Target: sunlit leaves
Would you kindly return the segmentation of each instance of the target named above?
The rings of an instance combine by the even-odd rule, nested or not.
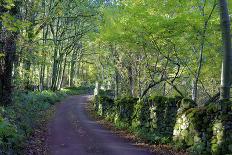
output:
[[[9,10],[16,5],[14,5],[14,0],[0,0],[0,6],[1,6]]]
[[[143,65],[148,64],[143,69],[147,71],[145,75],[149,73],[148,68],[152,68],[158,57],[159,60],[157,65],[160,75],[165,68],[167,60],[166,61],[167,56],[171,60],[167,65],[167,75],[174,76],[177,70],[177,66],[175,64],[177,61],[181,66],[180,70],[181,76],[188,77],[184,80],[188,79],[187,83],[191,83],[195,76],[199,63],[199,57],[200,51],[203,45],[203,62],[200,79],[205,78],[211,79],[212,77],[216,80],[220,80],[221,53],[220,48],[221,44],[220,37],[220,29],[219,14],[217,6],[215,8],[216,0],[199,1],[197,0],[186,1],[162,0],[158,1],[150,0],[125,0],[123,1],[119,1],[119,5],[112,7],[105,7],[102,12],[103,12],[102,18],[99,21],[99,34],[95,35],[99,43],[101,40],[103,44],[115,44],[119,49],[121,58],[120,61],[122,63],[135,61],[136,57],[132,56],[134,54],[147,55],[143,60]],[[215,92],[217,90],[213,88]]]
[[[4,58],[5,56],[5,54],[4,53],[0,51],[0,59]]]
[[[3,20],[3,24],[9,31],[13,31],[16,32],[18,30],[19,26],[19,21],[9,14],[7,13],[3,14],[1,17],[2,22]]]

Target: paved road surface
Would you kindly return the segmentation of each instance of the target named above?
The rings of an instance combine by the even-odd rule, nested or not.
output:
[[[95,122],[89,119],[85,111],[85,106],[90,96],[72,96],[67,99],[57,106],[56,112],[55,116],[48,126],[48,140],[49,154],[52,155],[152,155],[149,152],[136,147],[110,132],[99,125]]]

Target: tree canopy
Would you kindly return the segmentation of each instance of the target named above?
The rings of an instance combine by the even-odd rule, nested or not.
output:
[[[56,90],[66,86],[71,86],[87,84],[101,83],[102,88],[114,90],[116,96],[130,95],[142,98],[149,94],[157,94],[167,96],[178,95],[191,98],[200,104],[205,103],[211,99],[218,98],[221,79],[221,65],[223,61],[223,43],[219,4],[219,0],[183,1],[174,1],[170,0],[162,1],[143,0],[105,1],[88,0],[84,1],[74,0],[35,0],[31,1],[27,0],[20,1],[16,0],[2,0],[0,8],[1,24],[1,90],[3,99],[6,90],[19,89],[37,89],[41,90],[48,89]],[[232,11],[232,3],[228,0],[229,16]],[[7,81],[13,81],[9,85]],[[12,46],[6,47],[8,43]]]

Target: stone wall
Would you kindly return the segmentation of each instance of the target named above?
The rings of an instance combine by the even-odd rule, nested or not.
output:
[[[115,102],[115,112],[114,123],[118,125],[124,127],[122,126],[128,127],[126,126],[131,126],[132,124],[134,109],[134,107],[138,100],[137,98],[129,97],[124,97],[120,99],[117,99]]]
[[[94,103],[94,107],[97,113],[101,116],[107,117],[108,116],[114,114],[114,100],[106,96],[95,96]]]
[[[209,104],[208,106],[199,108],[194,108],[190,107],[179,111],[177,118],[173,135],[173,140],[177,146],[182,148],[186,148],[193,154],[213,154],[217,155],[232,154],[232,119],[231,102],[223,102],[216,104]]]
[[[125,97],[114,101],[110,98],[105,96],[95,96],[95,108],[98,114],[113,122],[118,126],[122,127],[126,127],[136,132],[141,131],[145,134],[147,139],[153,139],[152,142],[163,143],[171,143],[180,148],[188,149],[193,154],[203,154],[207,155],[209,154],[222,155],[232,153],[232,102],[224,102],[216,104],[209,104],[208,106],[197,108],[195,103],[189,99],[183,99],[179,97],[171,98],[160,96],[155,96],[142,100],[138,100],[137,98]],[[163,142],[162,138],[167,140]]]
[[[172,136],[173,131],[175,123],[177,111],[178,109],[178,101],[181,100],[179,97],[173,98],[169,98],[161,96],[155,96],[151,97],[146,100],[138,102],[134,108],[135,108],[134,117],[132,125],[135,127],[142,128],[146,128],[151,132],[155,132],[160,134],[164,136]]]

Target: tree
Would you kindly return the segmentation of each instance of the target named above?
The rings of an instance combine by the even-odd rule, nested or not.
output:
[[[229,99],[230,97],[231,78],[232,60],[231,38],[230,25],[230,19],[228,11],[227,2],[226,0],[219,0],[220,8],[220,13],[221,25],[222,35],[223,49],[224,53],[222,66],[221,81],[221,87],[220,98],[223,99]]]
[[[174,1],[170,0],[164,1],[141,0],[141,1],[126,0],[124,1],[119,1],[115,4],[108,5],[103,7],[101,17],[99,21],[98,31],[95,33],[96,41],[91,40],[99,48],[98,52],[104,66],[104,81],[111,80],[106,78],[109,71],[113,69],[115,74],[119,75],[117,79],[117,84],[115,90],[119,89],[120,95],[130,94],[133,89],[135,96],[146,96],[150,94],[165,95],[171,96],[176,95],[180,95],[186,97],[190,97],[199,104],[204,103],[215,96],[219,92],[217,87],[220,83],[220,73],[222,53],[217,52],[222,45],[215,39],[220,37],[219,20],[218,21],[219,14],[216,12],[217,0],[204,0],[200,1],[194,0],[190,2],[184,1]],[[112,49],[109,45],[114,45],[118,54],[116,63],[112,55]],[[111,60],[113,66],[105,65]],[[97,61],[95,66],[100,66]],[[131,70],[128,64],[132,66]],[[99,75],[103,74],[99,72]]]
[[[12,22],[18,23],[17,22],[17,20],[19,16],[19,4],[20,4],[17,0],[14,5],[10,3],[5,2],[5,5],[0,4],[0,13],[2,20],[0,23],[0,29],[1,39],[0,37],[1,42],[0,53],[1,51],[0,64],[0,72],[1,70],[0,77],[0,98],[1,104],[5,106],[11,104],[12,98],[12,77],[13,65],[16,52],[16,44],[18,31],[17,24],[13,25],[12,26]]]

